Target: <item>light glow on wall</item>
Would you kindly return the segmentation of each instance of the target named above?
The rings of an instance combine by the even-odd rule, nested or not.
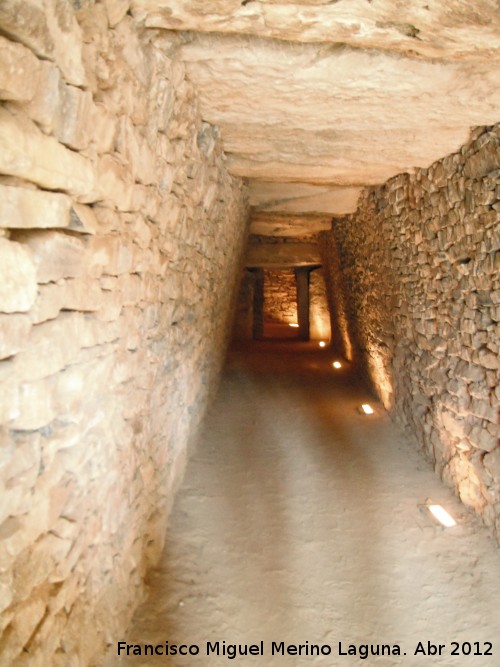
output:
[[[436,520],[444,526],[448,528],[457,525],[457,523],[454,519],[441,505],[432,504],[427,506],[429,512],[434,516]]]
[[[372,407],[368,404],[363,404],[361,405],[361,409],[365,414],[369,415],[374,414],[374,411]]]
[[[390,367],[390,362],[387,356],[374,346],[370,348],[367,358],[368,370],[370,377],[378,395],[384,406],[388,410],[392,409],[394,399],[393,394],[393,386],[392,375]]]

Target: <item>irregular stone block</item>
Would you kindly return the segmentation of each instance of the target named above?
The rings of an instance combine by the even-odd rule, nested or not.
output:
[[[48,379],[44,379],[34,382],[26,383],[19,385],[19,411],[15,418],[9,424],[12,428],[22,430],[32,430],[39,429],[48,424],[56,417],[57,413],[53,405],[52,390],[52,384]]]
[[[11,631],[7,636],[5,644],[2,651],[2,658],[6,660],[8,665],[17,662],[16,658],[22,653],[24,648],[30,637],[46,613],[47,609],[47,600],[43,598],[43,593],[38,592],[29,599],[17,606],[16,611],[17,612],[10,625]]]
[[[498,355],[486,349],[482,349],[473,355],[474,362],[478,364],[484,368],[491,370],[496,370],[500,368],[500,360]]]
[[[101,304],[99,309],[96,313],[96,317],[99,321],[106,322],[115,322],[120,316],[123,306],[121,297],[113,292],[104,292],[101,298]]]
[[[37,588],[47,581],[54,583],[60,579],[56,574],[58,563],[63,563],[72,545],[71,541],[59,538],[50,532],[40,537],[32,548],[25,550],[16,563],[14,570],[14,577],[16,594],[22,599],[29,596],[33,589]],[[57,489],[56,484],[61,482],[55,479],[52,490],[53,494]]]
[[[16,517],[8,517],[0,526],[0,566],[3,571],[7,570],[10,564],[12,554],[21,551],[25,543],[26,538],[23,532],[23,523],[21,519]]]
[[[98,154],[109,153],[113,151],[117,127],[117,122],[116,117],[109,112],[102,104],[93,104],[91,110],[92,115],[91,122],[92,129],[90,135],[91,144]]]
[[[11,605],[13,597],[13,593],[12,572],[5,572],[0,575],[0,613],[7,609]]]
[[[478,152],[468,159],[464,167],[464,175],[469,178],[480,179],[500,167],[500,149],[495,142],[490,142],[482,147]]]
[[[0,109],[0,172],[32,181],[45,188],[66,191],[76,195],[88,195],[94,190],[95,178],[93,167],[89,160],[59,144],[56,139],[45,136],[30,119],[19,115],[13,115],[4,109]]]
[[[30,318],[26,315],[9,314],[11,315],[0,314],[0,360],[11,356],[23,349],[28,339],[31,328]]]
[[[83,344],[85,333],[85,323],[83,315],[75,313],[63,313],[57,319],[33,326],[28,347],[16,355],[14,368],[17,377],[23,382],[38,380],[53,374],[62,369],[75,359]]]
[[[481,424],[473,427],[469,436],[474,446],[484,451],[491,452],[499,445],[499,439],[498,434],[493,434],[489,432],[485,426]],[[482,423],[486,425],[486,422]]]
[[[76,87],[63,84],[61,84],[60,104],[58,106],[54,126],[54,134],[62,143],[76,150],[82,150],[88,146],[92,132],[92,94],[88,91],[83,91]]]
[[[32,324],[38,324],[45,321],[55,319],[63,306],[65,294],[65,286],[53,283],[39,285],[37,298],[29,314]]]
[[[0,312],[6,313],[27,312],[33,305],[37,294],[36,273],[36,267],[31,253],[19,243],[0,238]]]
[[[0,185],[0,197],[2,201],[2,207],[0,207],[0,227],[9,229],[64,228],[84,234],[95,234],[98,226],[97,220],[93,211],[90,207],[73,203],[69,197],[63,194],[47,192],[24,187]]]
[[[480,382],[484,381],[485,377],[485,371],[483,367],[479,365],[475,364],[470,364],[462,360],[460,360],[457,365],[455,372],[456,376],[470,382]]]
[[[125,242],[117,236],[98,236],[90,238],[87,250],[87,270],[92,270],[93,267],[102,267],[102,272],[111,275],[118,275],[129,272],[132,268],[133,264],[133,249],[130,242]]]
[[[5,373],[0,376],[0,392],[2,399],[0,402],[0,424],[6,424],[10,422],[18,416],[20,411],[19,402],[19,389],[17,379],[14,374],[14,370],[15,366],[13,360],[2,360],[2,369]],[[7,378],[5,375],[8,374]]]
[[[124,17],[130,8],[131,0],[104,0],[106,10],[106,14],[108,19],[109,25],[112,27],[116,26]]]
[[[82,401],[90,405],[102,396],[102,387],[110,388],[114,386],[112,379],[113,370],[116,363],[116,358],[108,357],[103,357],[84,363],[74,364],[63,373],[57,375],[57,388],[55,394],[57,412],[62,419],[71,419],[73,415],[81,413],[82,409]],[[73,448],[68,451],[68,456],[74,455],[77,459],[82,457],[81,448]]]
[[[487,420],[494,424],[498,423],[499,412],[499,408],[497,405],[491,406],[487,400],[483,400],[474,398],[471,402],[470,407],[471,413],[482,418]]]
[[[0,99],[21,102],[26,102],[32,99],[35,93],[37,87],[40,68],[40,64],[38,60],[32,53],[32,52],[20,44],[12,42],[0,36]]]
[[[130,226],[133,234],[134,242],[142,248],[145,249],[150,245],[152,236],[151,230],[149,226],[141,215],[134,215],[130,222]]]
[[[63,86],[60,70],[52,63],[48,61],[39,61],[39,70],[38,85],[33,97],[29,102],[22,105],[22,110],[33,120],[42,127],[45,133],[50,134],[54,132],[54,126],[57,115],[57,111],[61,103],[61,93]]]
[[[38,324],[56,318],[61,310],[72,310],[82,312],[92,312],[102,309],[106,304],[106,300],[97,280],[91,277],[86,277],[61,281],[39,286],[39,293],[36,301],[28,316],[33,324]],[[115,297],[115,301],[119,301],[119,297]]]
[[[0,198],[2,202],[0,209],[0,227],[15,229],[49,228],[56,227],[64,228],[70,226],[70,216],[71,200],[68,196],[57,193],[44,192],[27,188],[0,185]]]
[[[485,455],[483,461],[485,467],[489,473],[490,473],[494,480],[500,479],[500,448],[496,448],[495,450]]]
[[[91,312],[99,310],[104,305],[104,300],[103,293],[99,286],[98,282],[93,278],[88,277],[65,281],[62,300],[62,307],[66,310],[73,310],[83,312]]]
[[[175,92],[171,81],[166,77],[158,80],[154,94],[154,102],[158,116],[158,132],[167,132],[172,113],[173,113],[175,100]],[[166,156],[167,146],[159,153]]]
[[[133,196],[133,180],[130,172],[127,166],[122,163],[117,157],[107,154],[100,159],[97,167],[95,196],[94,194],[91,200],[99,200],[108,201],[114,204],[121,211],[127,211],[131,210],[131,204]]]
[[[119,285],[123,305],[134,305],[140,301],[142,292],[142,282],[138,275],[131,274],[126,274],[120,278]]]
[[[98,227],[97,219],[93,210],[88,206],[80,204],[73,204],[70,214],[70,222],[69,227],[72,231],[76,231],[87,234],[96,234]]]
[[[154,156],[146,141],[140,134],[128,118],[124,116],[120,119],[116,144],[117,150],[124,158],[130,169],[134,179],[146,185],[156,182]]]
[[[76,237],[59,231],[47,230],[41,231],[24,231],[16,233],[15,239],[30,248],[36,269],[37,282],[41,283],[56,282],[62,278],[77,277],[83,273],[84,266],[85,246],[82,240]]]
[[[55,0],[46,0],[41,4],[35,0],[3,0],[0,9],[0,28],[2,32],[32,49],[39,56],[55,61],[63,73],[67,81],[78,86],[85,85],[85,75],[82,60],[82,41],[81,30],[76,20],[72,5],[67,2],[59,2]]]

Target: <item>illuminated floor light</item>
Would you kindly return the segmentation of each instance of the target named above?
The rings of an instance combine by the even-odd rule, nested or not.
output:
[[[369,415],[374,414],[374,411],[372,407],[368,404],[363,404],[361,405],[361,409],[365,414]]]
[[[453,518],[441,505],[436,505],[432,504],[427,506],[429,512],[444,526],[449,528],[458,524]]]
[[[342,364],[338,361],[336,361],[332,363],[332,366],[336,369],[340,369],[342,366]]]
[[[290,323],[289,326],[294,328],[298,328],[299,326],[299,324],[295,323]]]
[[[323,348],[324,346],[325,348],[326,344],[324,341],[320,341],[319,344],[319,346]]]

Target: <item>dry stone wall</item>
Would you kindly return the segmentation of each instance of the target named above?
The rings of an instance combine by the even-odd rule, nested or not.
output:
[[[336,220],[332,232],[323,233],[323,251],[328,263],[329,291],[337,294],[347,319],[339,325],[354,346],[354,358],[365,371],[386,408],[410,429],[442,478],[456,490],[464,503],[474,508],[500,540],[500,428],[499,424],[500,250],[500,125],[475,130],[469,143],[457,152],[416,173],[398,175],[382,187],[366,191],[356,215]]]
[[[237,282],[246,236],[246,207],[240,182],[227,174],[216,128],[202,122],[193,91],[177,54],[176,38],[139,32],[127,12],[127,0],[47,2],[4,0],[0,12],[0,339],[0,658],[1,666],[60,667],[95,665],[106,645],[120,637],[143,593],[143,575],[160,554],[172,494],[182,474],[186,453],[219,370],[227,336],[233,285]]]
[[[268,269],[264,271],[264,323],[288,324],[297,322],[297,294],[295,274],[293,269]]]

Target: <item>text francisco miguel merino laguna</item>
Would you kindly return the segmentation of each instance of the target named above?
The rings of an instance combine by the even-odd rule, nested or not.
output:
[[[284,642],[267,642],[261,641],[254,644],[235,644],[224,641],[208,641],[201,644],[173,644],[166,641],[161,644],[134,644],[121,641],[117,643],[117,656],[160,656],[179,655],[184,656],[209,655],[223,656],[230,660],[243,656],[285,655],[316,656],[336,654],[330,644],[314,644],[307,641],[302,644],[288,644]],[[401,648],[396,644],[350,644],[338,641],[336,655],[343,656],[357,656],[360,660],[376,655],[401,655]]]

